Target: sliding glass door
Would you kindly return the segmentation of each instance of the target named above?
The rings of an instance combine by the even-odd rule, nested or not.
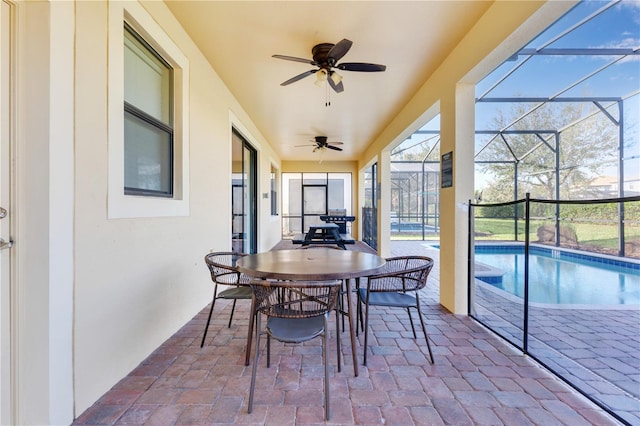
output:
[[[350,173],[282,173],[282,207],[283,227],[282,234],[285,239],[307,231],[311,225],[323,223],[320,219],[320,215],[332,214],[351,215],[351,202],[352,186]]]
[[[257,152],[240,133],[234,129],[232,139],[232,250],[247,253],[257,253]]]

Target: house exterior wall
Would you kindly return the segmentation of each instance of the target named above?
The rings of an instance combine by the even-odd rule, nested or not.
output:
[[[112,165],[107,164],[104,153],[108,146],[109,96],[108,54],[105,50],[113,29],[113,8],[128,7],[124,2],[80,2],[76,3],[77,32],[76,37],[76,110],[87,115],[76,121],[76,205],[75,362],[75,397],[76,413],[82,412],[210,301],[212,286],[203,259],[205,253],[231,249],[231,128],[236,126],[259,152],[258,193],[268,192],[270,164],[279,160],[245,113],[162,2],[146,2],[141,5],[178,47],[189,62],[189,197],[189,214],[181,217],[108,219],[106,189]],[[279,227],[270,226],[269,203],[259,198],[259,248],[271,247],[279,237]],[[114,28],[122,28],[122,22],[117,22]]]
[[[134,368],[154,350],[211,301],[212,284],[202,257],[208,252],[231,249],[231,129],[236,126],[258,151],[258,194],[270,191],[270,165],[280,166],[280,160],[191,40],[162,2],[16,2],[18,34],[18,137],[17,192],[18,228],[16,250],[17,266],[15,282],[20,294],[16,304],[17,330],[15,421],[20,424],[68,424]],[[109,176],[117,169],[107,154],[114,139],[112,123],[123,106],[109,104],[120,76],[113,74],[109,39],[123,29],[123,22],[114,22],[112,17],[125,14],[128,8],[147,15],[178,48],[189,64],[188,109],[188,200],[186,212],[176,215],[109,218]],[[267,250],[280,239],[279,217],[270,215],[270,200],[258,198],[258,250]]]

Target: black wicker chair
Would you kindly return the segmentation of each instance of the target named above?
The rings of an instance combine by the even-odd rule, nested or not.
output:
[[[254,397],[257,368],[260,350],[260,335],[267,334],[267,367],[270,367],[270,338],[286,343],[301,343],[317,337],[322,337],[322,352],[324,368],[325,406],[325,419],[329,421],[330,413],[328,346],[327,338],[329,333],[328,322],[330,312],[335,309],[342,282],[340,280],[326,281],[284,281],[254,280],[250,284],[254,295],[253,303],[256,311],[256,337],[255,354],[249,395],[248,412],[252,412]],[[265,331],[261,326],[261,315],[267,316]],[[339,336],[337,342],[339,351]]]
[[[433,357],[428,337],[420,308],[419,290],[425,287],[428,276],[434,264],[432,258],[421,256],[402,256],[398,257],[387,258],[383,270],[377,274],[367,277],[367,286],[357,289],[358,301],[358,316],[361,326],[363,317],[362,306],[364,306],[364,366],[367,362],[369,307],[375,306],[406,308],[414,337],[417,338],[410,308],[417,310],[429,353],[430,361],[433,365]]]
[[[228,325],[230,329],[237,300],[242,299],[251,300],[252,296],[252,291],[249,284],[251,278],[239,272],[236,268],[236,261],[247,254],[236,252],[216,252],[205,255],[205,262],[209,268],[214,286],[213,298],[201,344],[203,348],[215,305],[216,299],[232,299],[233,303]],[[229,287],[218,293],[218,284]]]

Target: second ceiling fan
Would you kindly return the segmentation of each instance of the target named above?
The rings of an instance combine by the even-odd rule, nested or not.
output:
[[[312,48],[312,60],[284,55],[273,55],[274,58],[304,63],[317,67],[297,75],[282,83],[281,86],[285,86],[300,80],[311,75],[315,74],[317,78],[316,84],[321,85],[326,81],[332,88],[335,92],[339,93],[344,90],[344,86],[342,82],[342,77],[334,69],[347,71],[366,72],[380,72],[386,70],[386,66],[377,64],[354,62],[338,62],[349,50],[354,42],[344,39],[336,44],[326,43],[322,43],[317,45]]]
[[[342,151],[343,149],[335,145],[343,145],[343,142],[328,142],[328,138],[325,136],[314,136],[314,144],[299,145],[296,147],[309,146],[314,146],[313,153],[319,150],[322,151],[326,149],[330,149],[338,151]]]

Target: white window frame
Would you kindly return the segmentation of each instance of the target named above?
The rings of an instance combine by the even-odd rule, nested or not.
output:
[[[109,25],[108,48],[109,61],[108,74],[108,160],[108,219],[148,217],[189,216],[189,61],[179,48],[142,6],[136,2],[109,2]],[[173,69],[173,108],[174,119],[173,194],[173,198],[125,195],[124,190],[124,28],[125,22],[145,40]]]
[[[125,53],[128,49],[131,54],[137,57],[137,63],[129,66],[136,67],[143,66],[146,73],[150,72],[159,79],[156,83],[160,83],[160,87],[149,86],[150,92],[144,92],[144,97],[152,96],[158,102],[153,105],[144,104],[145,100],[140,98],[143,92],[127,93],[127,84],[125,84],[125,100],[124,104],[125,124],[125,194],[158,197],[173,197],[173,75],[173,68],[151,47],[145,41],[133,28],[125,24]],[[131,176],[138,185],[132,186],[128,185],[127,176],[128,171],[135,175],[140,173],[140,165],[136,162],[137,167],[135,171],[128,169],[132,166],[128,162],[139,158],[134,154],[130,154],[127,148],[130,144],[141,149],[133,135],[126,133],[128,123],[148,137],[150,144],[143,145],[153,153],[160,149],[158,161],[160,168],[157,178],[153,183],[158,184],[158,188],[150,189],[144,185],[152,182],[147,181],[142,185],[137,177]],[[131,72],[137,75],[142,69],[128,69],[125,60],[125,81],[130,77],[126,74]],[[128,90],[137,91],[135,87],[130,86]],[[154,106],[159,110],[154,110]]]

